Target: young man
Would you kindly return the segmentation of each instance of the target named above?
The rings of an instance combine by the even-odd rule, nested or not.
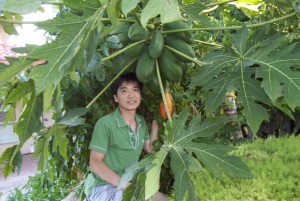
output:
[[[85,183],[85,192],[89,201],[121,201],[123,192],[130,184],[128,184],[122,189],[117,189],[117,186],[126,168],[135,162],[137,162],[143,149],[148,153],[152,151],[152,142],[158,139],[158,125],[155,120],[152,122],[150,136],[148,130],[146,123],[142,117],[136,114],[136,111],[140,104],[142,97],[141,98],[142,83],[138,81],[134,73],[128,73],[120,76],[114,83],[111,88],[112,89],[114,101],[118,104],[118,108],[113,112],[99,119],[95,126],[89,148],[91,149],[90,158],[90,168],[91,172],[88,176]],[[155,200],[166,200],[166,197],[160,193],[158,193],[154,196],[159,198]]]

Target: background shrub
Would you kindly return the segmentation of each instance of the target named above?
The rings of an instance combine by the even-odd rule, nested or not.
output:
[[[193,174],[193,181],[196,186],[198,196],[203,200],[218,200],[229,201],[238,200],[240,201],[245,200],[249,201],[253,200],[258,201],[265,201],[286,200],[291,201],[296,200],[300,200],[300,173],[299,169],[300,165],[300,136],[281,136],[277,138],[271,137],[264,140],[263,139],[259,139],[236,146],[237,150],[234,151],[234,154],[241,157],[250,168],[254,175],[254,179],[243,179],[231,178],[225,175],[221,175],[217,178],[209,172],[203,169],[203,171]]]

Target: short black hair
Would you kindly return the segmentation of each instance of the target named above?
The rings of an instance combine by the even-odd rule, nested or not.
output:
[[[135,73],[133,72],[128,72],[130,73],[125,73],[120,75],[111,86],[111,90],[114,96],[115,94],[116,96],[118,88],[122,85],[123,82],[134,82],[138,83],[138,87],[142,93],[143,83],[138,80]]]

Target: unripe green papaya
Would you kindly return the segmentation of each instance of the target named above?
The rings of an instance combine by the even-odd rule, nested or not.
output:
[[[176,21],[164,24],[164,30],[174,30],[185,29],[189,29],[192,27],[185,22],[181,20],[180,21]],[[194,41],[192,39],[192,35],[191,31],[181,31],[183,32],[178,32],[171,34],[178,37],[186,42],[190,44]]]
[[[149,90],[154,94],[160,95],[161,93],[160,87],[159,85],[159,81],[157,76],[155,72],[152,78],[152,79],[149,80],[146,84]],[[166,82],[162,77],[162,86],[165,86],[165,82]]]
[[[129,29],[132,24],[133,23],[125,22],[119,22],[117,26],[111,33],[111,35],[117,35],[123,45],[125,45],[130,42],[129,38],[128,37],[128,33]]]
[[[128,37],[128,32],[123,32],[116,35],[118,36],[118,37],[123,46],[127,45],[130,41],[130,39]]]
[[[167,45],[175,49],[192,58],[195,58],[195,52],[194,50],[189,44],[177,37],[171,36],[173,35],[167,35],[164,40],[166,45]],[[191,62],[191,61],[182,56],[178,55],[178,59],[183,62],[188,63],[186,62]],[[176,54],[175,52],[174,54]]]
[[[141,43],[135,46],[130,48],[124,52],[125,55],[132,56],[137,56],[141,54],[145,48],[146,47],[145,43]]]
[[[159,68],[162,76],[167,80],[171,82],[180,82],[183,74],[183,70],[180,64],[180,63],[172,53],[171,51],[166,48],[163,48],[163,52],[161,56],[160,56],[158,60],[159,64]]]
[[[115,29],[111,32],[112,35],[116,35],[124,32],[128,32],[129,28],[131,27],[132,23],[126,22],[119,22]]]
[[[113,63],[113,69],[115,73],[119,73],[120,71],[134,60],[136,60],[136,57],[131,57],[123,53],[119,55],[115,58],[115,59]],[[131,67],[127,68],[125,72],[129,72],[133,67],[134,66],[134,62],[129,66]]]
[[[164,41],[162,33],[160,30],[155,30],[152,35],[152,38],[149,44],[149,53],[150,57],[154,58],[154,59],[158,58],[161,54],[163,49]]]
[[[136,75],[139,80],[140,81],[144,83],[148,82],[153,76],[155,72],[155,59],[151,58],[148,53],[148,49],[145,49],[141,55],[138,59],[137,65],[136,68]]]
[[[128,32],[128,36],[131,41],[139,41],[147,38],[148,34],[148,31],[138,23],[135,23],[131,25]]]

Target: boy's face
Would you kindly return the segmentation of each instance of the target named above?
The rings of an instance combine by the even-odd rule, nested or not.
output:
[[[132,111],[137,109],[141,102],[142,97],[141,96],[141,92],[139,88],[139,86],[137,82],[123,82],[118,89],[116,95],[114,95],[114,101],[118,103],[120,109],[123,110]]]

